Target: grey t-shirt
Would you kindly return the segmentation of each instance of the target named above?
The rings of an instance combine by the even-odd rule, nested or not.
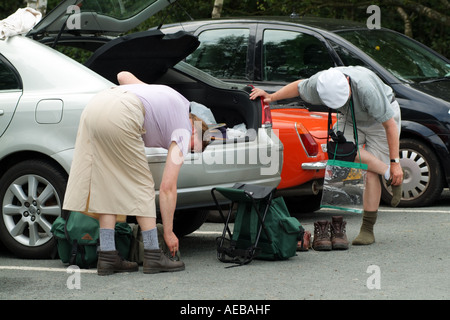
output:
[[[374,121],[382,123],[393,117],[394,113],[391,107],[391,102],[393,99],[393,89],[382,82],[382,81],[375,73],[368,69],[360,66],[353,66],[349,67],[336,67],[336,69],[351,77],[351,84],[354,106],[356,120],[359,126],[368,125]],[[324,104],[321,100],[317,92],[317,79],[322,71],[300,82],[298,86],[298,90],[301,98],[310,103],[315,104]],[[348,114],[349,102],[338,110],[344,115]],[[346,118],[351,122],[351,117]]]

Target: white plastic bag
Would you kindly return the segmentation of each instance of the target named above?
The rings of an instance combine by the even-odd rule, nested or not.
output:
[[[32,29],[42,18],[42,14],[38,11],[29,7],[18,9],[15,13],[9,16],[5,19],[0,21],[0,39],[8,38],[9,37],[26,33]]]

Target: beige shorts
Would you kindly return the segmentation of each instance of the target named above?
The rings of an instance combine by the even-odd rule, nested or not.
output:
[[[357,122],[358,134],[358,142],[359,148],[363,148],[385,163],[390,165],[390,156],[388,143],[385,129],[382,123],[374,122],[370,124],[361,123]],[[400,136],[401,124],[401,117],[400,108],[398,103],[395,99],[391,104],[391,107],[395,113],[393,117],[398,127]],[[354,141],[354,137],[352,131],[352,126],[347,124],[345,127],[344,134],[348,142],[349,141]]]
[[[126,92],[123,88],[117,87],[101,91],[88,103],[81,116],[70,174],[63,206],[65,210],[102,214],[130,215],[135,216],[156,217],[154,181],[147,162],[144,143],[142,138],[144,117],[144,109],[142,103],[137,96],[132,93]]]

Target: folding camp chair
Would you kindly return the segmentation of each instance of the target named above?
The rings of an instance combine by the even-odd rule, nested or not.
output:
[[[217,238],[217,256],[220,261],[225,262],[232,262],[241,265],[251,262],[258,254],[258,243],[263,229],[265,234],[265,241],[271,244],[272,242],[270,235],[264,224],[265,219],[273,198],[276,188],[270,187],[237,183],[231,188],[216,187],[210,191],[225,225],[221,236]],[[217,191],[224,197],[231,201],[230,207],[226,218],[215,194]],[[229,228],[230,219],[234,207],[236,203],[238,204],[235,219],[233,234]],[[254,220],[257,216],[257,221]]]

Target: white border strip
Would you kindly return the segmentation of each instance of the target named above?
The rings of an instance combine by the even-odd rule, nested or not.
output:
[[[410,213],[450,213],[450,209],[446,210],[437,210],[432,208],[424,209],[419,209],[401,208],[397,209],[391,208],[380,208],[379,207],[378,212],[393,212],[393,213],[401,211],[401,212]],[[321,211],[339,211],[343,212],[343,210],[330,208],[324,208],[317,211],[316,211],[319,215]],[[346,213],[350,213],[352,212],[348,212]]]
[[[36,267],[16,266],[0,266],[0,270],[12,270],[33,271],[40,271],[61,272],[68,272],[68,268],[58,268],[40,267]],[[79,269],[80,273],[97,273],[97,269]]]

